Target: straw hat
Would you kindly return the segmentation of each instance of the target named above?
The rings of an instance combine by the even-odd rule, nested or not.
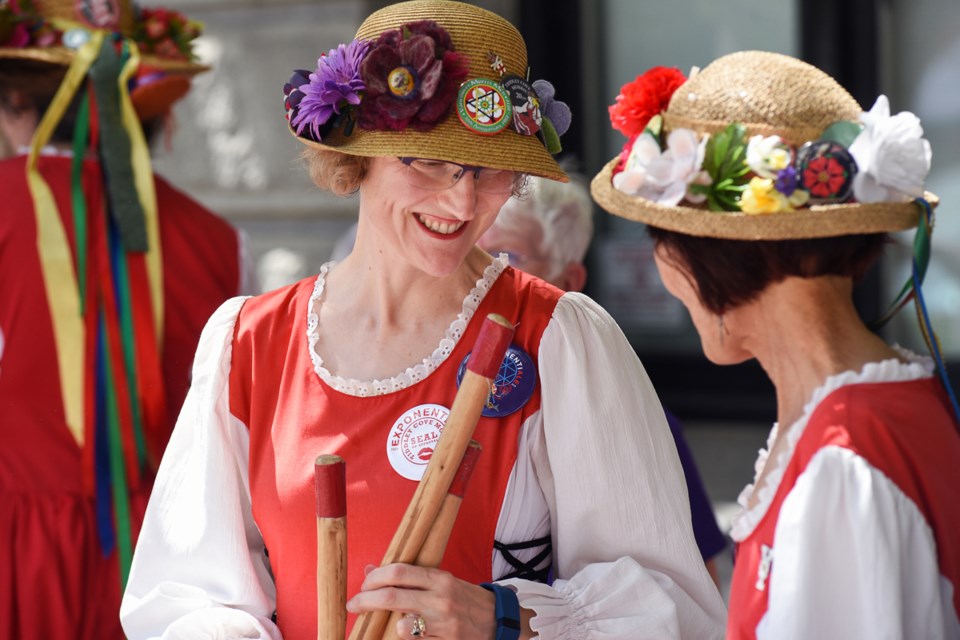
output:
[[[47,32],[49,46],[40,46],[34,43],[22,47],[0,42],[0,60],[32,60],[66,68],[74,60],[77,47],[85,42],[90,31],[98,30],[119,33],[133,40],[140,49],[140,64],[131,89],[131,98],[138,115],[143,121],[165,114],[189,90],[191,77],[210,68],[193,61],[182,51],[199,32],[199,27],[173,12],[162,9],[138,9],[128,0],[35,0],[31,3],[21,2],[20,7],[29,23]],[[148,34],[148,21],[159,21],[158,26],[166,26],[159,34]],[[167,53],[155,53],[153,45],[167,39]],[[181,26],[197,30],[192,34],[183,34]],[[17,15],[7,7],[8,17]],[[180,50],[170,48],[175,41]],[[176,20],[177,27],[170,26]]]
[[[49,46],[14,47],[0,44],[0,58],[35,60],[65,66],[71,63],[75,55],[74,47],[69,47],[71,29],[100,30],[119,33],[134,38],[138,30],[140,15],[130,0],[34,0],[30,3],[20,3],[32,11],[27,14],[29,18],[43,20],[62,36]],[[210,69],[183,57],[173,57],[142,51],[141,64],[152,69],[179,73],[194,74]]]
[[[671,132],[684,129],[694,131],[701,140],[707,135],[714,136],[733,123],[741,123],[746,131],[745,141],[754,136],[778,136],[794,155],[806,143],[820,140],[826,131],[837,123],[858,123],[863,112],[860,106],[835,80],[817,68],[794,58],[774,53],[748,51],[731,54],[718,59],[677,88],[662,115],[663,139]],[[604,167],[591,183],[592,195],[599,205],[610,213],[661,228],[696,236],[736,239],[763,240],[798,239],[905,230],[918,225],[920,208],[912,202],[848,202],[800,206],[767,214],[711,210],[704,204],[694,204],[686,200],[674,206],[620,191],[613,185],[613,178],[622,165],[621,158],[615,158]],[[935,206],[937,197],[925,191],[925,199]]]
[[[538,135],[522,135],[509,126],[493,135],[484,135],[468,128],[459,117],[454,99],[445,114],[430,130],[419,131],[409,127],[399,130],[376,130],[354,127],[348,136],[340,127],[323,136],[321,143],[303,136],[297,136],[306,145],[362,156],[414,156],[511,170],[563,181],[568,179]],[[447,0],[416,0],[392,5],[371,14],[361,25],[356,34],[356,40],[376,40],[381,34],[420,21],[434,21],[449,34],[455,52],[466,58],[468,69],[464,83],[477,79],[497,80],[499,76],[491,62],[497,56],[507,73],[527,79],[528,67],[525,43],[516,28],[500,16],[473,5]]]

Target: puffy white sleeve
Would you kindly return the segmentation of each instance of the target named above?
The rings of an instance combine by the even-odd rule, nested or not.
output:
[[[230,414],[228,386],[234,325],[245,298],[234,298],[224,303],[209,320],[201,336],[193,370],[193,382],[162,461],[141,530],[119,616],[129,639],[246,638],[280,639],[280,633],[270,619],[275,608],[275,589],[261,536],[252,516],[248,476],[248,428]]]
[[[781,506],[774,537],[772,566],[770,574],[768,609],[757,629],[757,639],[789,640],[803,638],[960,638],[960,625],[953,603],[953,585],[939,572],[936,545],[931,528],[914,502],[888,477],[851,450],[830,445],[814,455]]]
[[[637,356],[612,318],[600,306],[582,294],[568,293],[561,298],[540,343],[539,360],[542,401],[542,442],[531,447],[537,478],[549,509],[556,579],[551,586],[524,580],[503,581],[517,591],[522,606],[536,613],[530,624],[543,640],[566,639],[723,638],[726,614],[721,597],[705,569],[692,533],[689,504],[679,459],[658,398]]]

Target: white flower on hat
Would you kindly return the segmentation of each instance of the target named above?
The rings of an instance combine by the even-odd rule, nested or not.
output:
[[[778,173],[789,165],[791,161],[790,152],[779,136],[774,135],[766,137],[757,135],[750,138],[746,152],[746,163],[751,170],[762,178],[771,179],[776,178]]]
[[[686,196],[694,202],[696,198],[703,200],[702,196],[687,196],[688,184],[695,181],[701,184],[704,178],[702,168],[707,137],[700,141],[694,131],[687,129],[676,129],[667,136],[667,149],[661,152],[660,146],[655,137],[647,131],[638,136],[633,145],[623,170],[612,178],[614,187],[628,195],[637,196],[668,206],[675,206]]]
[[[923,196],[925,179],[931,167],[931,149],[928,141],[922,137],[923,131],[918,118],[912,112],[902,112],[890,117],[889,101],[885,95],[880,95],[870,111],[862,114],[860,118],[864,128],[848,149],[857,163],[858,170],[853,183],[854,195],[859,202],[902,202]]]

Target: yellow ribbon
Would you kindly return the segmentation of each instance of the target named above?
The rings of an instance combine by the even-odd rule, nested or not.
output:
[[[145,258],[149,283],[158,346],[158,350],[162,350],[163,322],[163,279],[157,205],[154,180],[148,147],[127,87],[131,76],[136,72],[140,61],[140,55],[136,44],[131,40],[127,40],[127,46],[130,56],[121,73],[119,79],[123,125],[127,131],[131,142],[131,159],[136,187],[145,217],[148,245],[148,250]]]
[[[71,251],[55,199],[49,187],[37,168],[40,151],[49,140],[99,52],[104,33],[92,31],[90,40],[80,47],[48,109],[44,114],[32,139],[26,167],[26,178],[34,202],[37,231],[37,242],[58,357],[58,368],[66,423],[75,440],[82,446],[84,441],[84,379],[85,329],[80,310],[79,289]]]
[[[41,149],[47,144],[96,58],[107,34],[102,31],[89,31],[90,39],[78,49],[61,85],[43,116],[32,139],[26,167],[26,178],[34,202],[37,232],[37,243],[58,358],[58,368],[66,424],[79,446],[84,444],[84,388],[85,326],[81,311],[78,283],[68,239],[53,194],[37,167]],[[121,99],[122,123],[131,140],[131,158],[138,195],[145,213],[149,251],[145,256],[158,343],[161,349],[163,313],[163,280],[156,196],[148,147],[127,88],[129,79],[137,69],[141,57],[135,43],[127,41],[130,56],[118,79]]]

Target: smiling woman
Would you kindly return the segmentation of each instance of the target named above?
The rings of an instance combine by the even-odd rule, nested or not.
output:
[[[317,637],[313,468],[317,454],[338,454],[347,464],[349,627],[358,613],[391,609],[405,614],[391,631],[401,635],[459,639],[721,637],[724,607],[695,547],[680,464],[659,402],[639,360],[607,313],[584,295],[562,292],[474,246],[527,175],[567,180],[548,149],[557,149],[570,115],[549,84],[529,78],[524,40],[508,22],[484,9],[446,0],[425,0],[392,5],[368,17],[353,42],[328,51],[314,72],[297,71],[284,88],[290,129],[304,145],[315,183],[338,194],[359,193],[359,219],[355,247],[341,262],[326,264],[318,275],[261,297],[229,301],[211,320],[198,352],[194,388],[163,463],[124,601],[123,624],[130,638],[199,631],[238,637]],[[488,313],[498,313],[517,329],[474,435],[483,448],[439,568],[401,565],[376,568],[415,490],[453,403],[465,361]],[[598,508],[596,496],[610,496],[617,509]],[[177,518],[199,501],[205,513]]]

